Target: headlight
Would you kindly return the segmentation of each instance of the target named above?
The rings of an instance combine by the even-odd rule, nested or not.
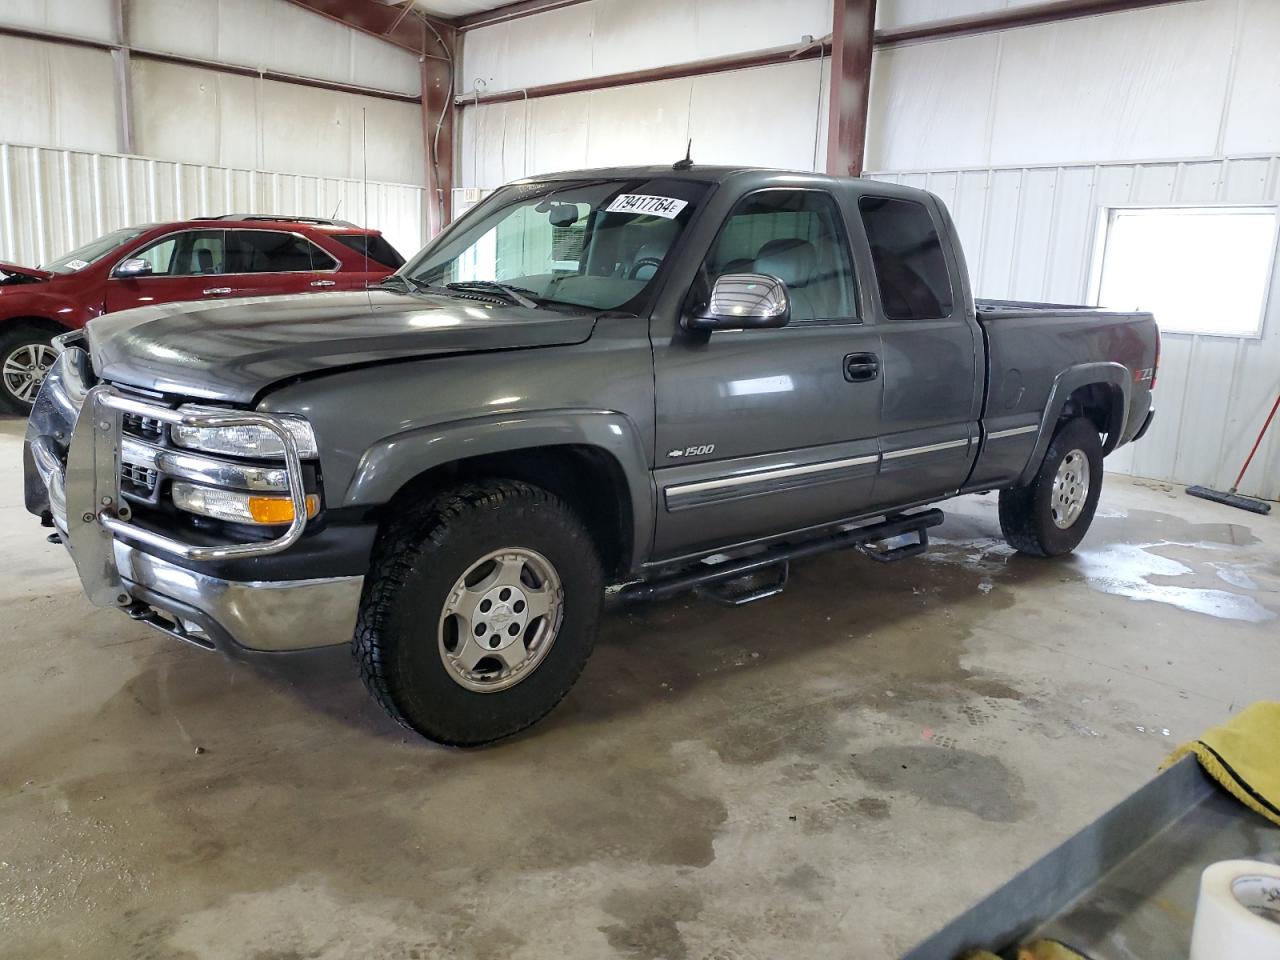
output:
[[[254,425],[219,427],[195,427],[175,424],[171,429],[172,440],[178,446],[211,453],[250,458],[279,459],[284,458],[284,447],[279,437],[269,429]],[[318,447],[310,424],[301,417],[280,416],[280,423],[295,440],[300,458],[315,458],[318,454]],[[179,412],[200,413],[216,412],[225,414],[229,411],[195,407],[183,407]]]
[[[173,503],[181,510],[226,521],[267,525],[291,523],[295,517],[291,498],[206,487],[184,482],[173,482],[171,489]],[[308,518],[313,518],[319,510],[319,497],[308,493],[306,500]]]

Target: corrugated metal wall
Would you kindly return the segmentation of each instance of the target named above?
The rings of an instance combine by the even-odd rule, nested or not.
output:
[[[130,63],[133,139],[131,147],[120,136],[120,106],[112,55],[106,51],[16,37],[0,37],[0,141],[101,153],[132,153],[169,161],[263,170],[283,170],[314,177],[359,179],[366,166],[370,177],[387,182],[423,184],[426,173],[419,104],[326,90],[133,56]],[[281,0],[136,0],[127,5],[128,32],[135,47],[377,88],[414,97],[421,92],[420,67],[417,56]],[[117,40],[112,0],[0,0],[0,22],[110,42]]]
[[[948,205],[959,227],[977,293],[984,297],[1086,303],[1100,210],[1108,206],[1130,204],[1280,203],[1280,156],[1208,161],[1058,166],[867,174],[877,179],[925,188],[939,195]],[[1261,339],[1165,334],[1156,397],[1158,415],[1147,438],[1118,452],[1108,463],[1109,470],[1184,484],[1200,483],[1224,489],[1230,485],[1280,387],[1280,282],[1274,272]],[[1250,495],[1280,500],[1280,430],[1273,430],[1261,449],[1241,489]]]
[[[0,143],[0,260],[32,265],[48,261],[107,231],[132,224],[235,212],[337,217],[380,229],[406,257],[417,251],[425,241],[422,187],[370,181],[367,186],[368,210],[364,203],[366,187],[360,180],[285,174]]]

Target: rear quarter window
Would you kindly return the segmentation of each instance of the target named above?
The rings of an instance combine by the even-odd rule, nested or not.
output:
[[[381,236],[358,234],[356,235],[335,235],[334,239],[363,256],[367,255],[370,260],[379,264],[396,270],[405,263],[404,259],[392,245]]]
[[[938,232],[928,209],[921,203],[889,197],[863,196],[859,201],[859,210],[870,247],[884,314],[890,320],[917,320],[940,319],[952,315],[953,295],[950,277]]]

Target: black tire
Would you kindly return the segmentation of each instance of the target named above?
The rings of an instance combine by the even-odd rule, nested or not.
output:
[[[393,719],[433,741],[450,746],[479,746],[514,734],[541,719],[557,705],[578,678],[593,648],[603,599],[604,575],[595,542],[578,516],[558,498],[543,489],[521,482],[498,480],[464,485],[448,491],[396,523],[379,545],[365,586],[352,647],[365,687]],[[491,552],[513,547],[535,551],[551,564],[563,588],[561,624],[545,654],[522,679],[506,689],[479,692],[463,686],[445,665],[439,633],[442,615],[456,581],[476,562]]]
[[[1084,417],[1077,417],[1060,425],[1048,447],[1044,459],[1030,485],[1001,490],[999,498],[999,515],[1002,532],[1007,542],[1020,553],[1041,557],[1060,556],[1071,552],[1083,539],[1094,517],[1103,482],[1103,456],[1100,438],[1096,426]],[[1063,461],[1076,450],[1087,460],[1089,475],[1088,488],[1078,515],[1064,529],[1054,519],[1054,482]]]
[[[13,368],[6,366],[11,360],[25,366],[25,352],[31,349],[47,356],[54,333],[38,327],[19,324],[6,329],[0,327],[0,410],[26,417],[32,409],[39,382],[43,377],[43,370],[34,381],[26,384],[32,391],[25,397],[20,395],[18,385],[23,381],[9,375],[7,371]]]

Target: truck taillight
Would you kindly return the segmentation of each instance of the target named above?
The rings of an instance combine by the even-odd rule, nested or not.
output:
[[[1155,349],[1155,356],[1153,362],[1150,389],[1154,389],[1156,384],[1160,359],[1161,345],[1161,338],[1159,328],[1156,328]]]

